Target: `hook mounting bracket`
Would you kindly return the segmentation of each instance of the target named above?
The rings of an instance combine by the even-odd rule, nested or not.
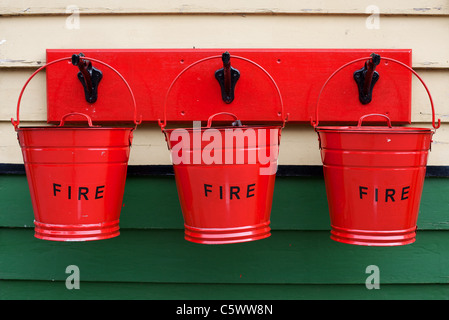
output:
[[[381,58],[379,54],[371,53],[371,59],[365,62],[365,65],[360,69],[354,72],[353,77],[357,84],[359,93],[359,101],[363,104],[369,104],[372,99],[372,94],[374,86],[379,79],[379,75],[377,71],[375,71],[376,66],[380,63]]]
[[[72,55],[72,63],[74,66],[78,66],[79,70],[80,70],[77,75],[84,88],[85,98],[88,103],[93,103],[97,101],[98,92],[97,92],[98,86],[103,76],[101,71],[92,66],[91,61],[83,59],[84,54],[80,53],[79,55]]]
[[[223,68],[219,69],[215,71],[215,77],[219,83],[221,88],[222,99],[225,103],[229,104],[234,100],[234,96],[235,86],[240,77],[240,72],[236,69],[231,66],[230,59],[231,55],[227,51],[222,54]]]

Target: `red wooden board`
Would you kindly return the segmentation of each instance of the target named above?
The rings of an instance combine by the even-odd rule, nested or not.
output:
[[[200,120],[205,121],[212,114],[225,111],[234,113],[244,122],[281,123],[281,106],[275,86],[261,67],[272,76],[281,93],[285,112],[289,114],[289,123],[309,122],[311,118],[315,119],[315,111],[318,95],[327,78],[339,67],[357,58],[368,57],[373,52],[383,56],[395,59],[411,66],[411,49],[406,49],[47,49],[47,62],[82,52],[85,56],[101,60],[118,70],[128,82],[136,97],[138,113],[145,122],[155,122],[164,116],[164,100],[166,102],[168,123]],[[321,97],[319,122],[353,123],[366,113],[387,113],[394,123],[409,123],[411,118],[411,73],[396,63],[383,60],[376,68],[380,77],[374,88],[372,102],[366,105],[359,103],[357,86],[353,78],[353,73],[364,66],[364,61],[352,64],[341,71],[328,83]],[[96,122],[130,122],[133,118],[131,98],[125,86],[118,76],[106,67],[93,62],[93,66],[103,71],[103,78],[98,88],[98,101],[92,104],[85,102],[83,88],[77,77],[78,68],[66,61],[47,67],[47,92],[48,122],[59,122],[62,116],[70,112],[82,112],[88,114]],[[220,87],[214,76],[216,70],[223,67],[221,54],[228,50],[231,55],[231,66],[240,71],[240,77],[235,88],[235,100],[229,104],[222,102]],[[171,83],[184,68],[188,68],[174,84],[166,101],[166,95]],[[190,66],[197,61],[212,56],[218,57]]]

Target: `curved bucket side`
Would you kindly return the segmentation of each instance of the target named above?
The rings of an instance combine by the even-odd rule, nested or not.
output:
[[[342,130],[323,130],[317,129],[321,142],[321,152],[331,225],[331,239],[340,242],[359,245],[382,246],[392,246],[409,244],[415,241],[417,219],[426,170],[427,158],[432,136],[432,131],[411,133],[395,132],[346,132]],[[361,139],[367,143],[364,150],[357,149]],[[402,147],[393,150],[390,144]]]
[[[165,131],[169,144],[175,175],[179,199],[181,205],[185,226],[185,239],[192,242],[207,244],[220,244],[252,241],[266,238],[271,235],[270,218],[277,165],[280,127],[241,127],[237,128],[207,128],[185,131],[183,139],[178,135],[179,129]],[[196,148],[192,146],[192,141],[199,138],[203,141]],[[210,143],[211,130],[215,138]],[[228,140],[230,136],[233,141]]]
[[[132,128],[118,129],[93,128],[89,129],[79,128],[52,128],[18,128],[18,136],[21,147],[32,201],[35,220],[35,237],[40,239],[58,241],[80,241],[108,239],[119,235],[119,221],[125,184],[130,148],[129,140]]]

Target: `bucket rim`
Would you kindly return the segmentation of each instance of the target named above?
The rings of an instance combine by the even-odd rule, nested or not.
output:
[[[354,133],[403,133],[407,134],[418,133],[435,133],[431,128],[411,127],[389,127],[365,126],[361,127],[357,126],[324,126],[322,127],[316,127],[315,130],[318,131],[328,131]]]

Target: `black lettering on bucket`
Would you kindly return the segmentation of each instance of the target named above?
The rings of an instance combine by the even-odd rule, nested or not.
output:
[[[368,190],[368,188],[367,187],[359,186],[359,191],[360,199],[363,199],[363,195],[367,195],[369,193],[365,192],[364,191],[364,190]]]
[[[214,198],[210,196],[215,194],[221,200],[226,198],[230,200],[235,200],[233,199],[239,200],[243,198],[250,198],[255,196],[256,183],[251,183],[253,184],[249,184],[242,186],[235,186],[237,185],[229,186],[221,186],[223,185],[218,186],[210,184],[203,184],[204,192],[204,196],[210,198]],[[246,188],[246,193],[244,192]]]
[[[63,184],[53,183],[53,197],[65,197],[69,200],[71,200],[73,195],[75,199],[80,200],[100,199],[104,198],[105,185],[94,186],[90,187],[91,188],[96,190],[89,193],[89,188],[89,187],[85,186],[76,187],[71,185],[64,186]],[[75,196],[77,192],[78,196]],[[73,194],[72,192],[73,189]]]
[[[104,186],[97,186],[95,195],[95,199],[98,199],[103,198],[103,195],[100,196],[100,193],[101,195],[104,191],[105,190],[101,190],[106,186],[102,185]]]
[[[250,187],[255,187],[255,183],[253,184],[251,184],[247,186],[247,198],[255,196],[254,195],[254,193],[250,194],[251,191],[252,193],[255,189],[256,188],[252,188]]]
[[[208,196],[208,192],[212,192],[212,190],[210,189],[208,189],[208,187],[212,187],[212,185],[206,184],[204,184],[204,190],[206,198]]]
[[[56,188],[57,187],[61,187],[61,185],[59,184],[53,183],[53,192],[54,196],[56,196],[56,192],[61,192],[61,190]]]
[[[358,192],[360,200],[374,200],[374,202],[379,202],[379,196],[380,194],[380,199],[384,199],[384,203],[391,203],[396,201],[400,199],[401,201],[409,199],[409,194],[410,186],[401,187],[397,187],[377,188],[379,187],[372,188],[364,186],[358,186]],[[400,198],[398,197],[400,193]]]
[[[385,196],[385,202],[388,202],[388,198],[392,198],[390,199],[394,202],[395,201],[393,197],[395,193],[395,189],[386,189]]]
[[[230,197],[231,201],[233,199],[233,195],[234,195],[238,198],[236,199],[240,199],[240,198],[238,194],[240,191],[240,187],[236,186],[231,186],[230,189]],[[234,191],[235,190],[237,191]]]
[[[87,194],[89,191],[90,190],[86,187],[79,187],[78,198],[78,200],[81,200],[81,196],[83,196],[85,200],[88,200]]]
[[[408,191],[410,188],[410,186],[408,186],[403,188],[402,189],[401,200],[409,199],[408,198],[408,196],[404,196],[409,193]]]

